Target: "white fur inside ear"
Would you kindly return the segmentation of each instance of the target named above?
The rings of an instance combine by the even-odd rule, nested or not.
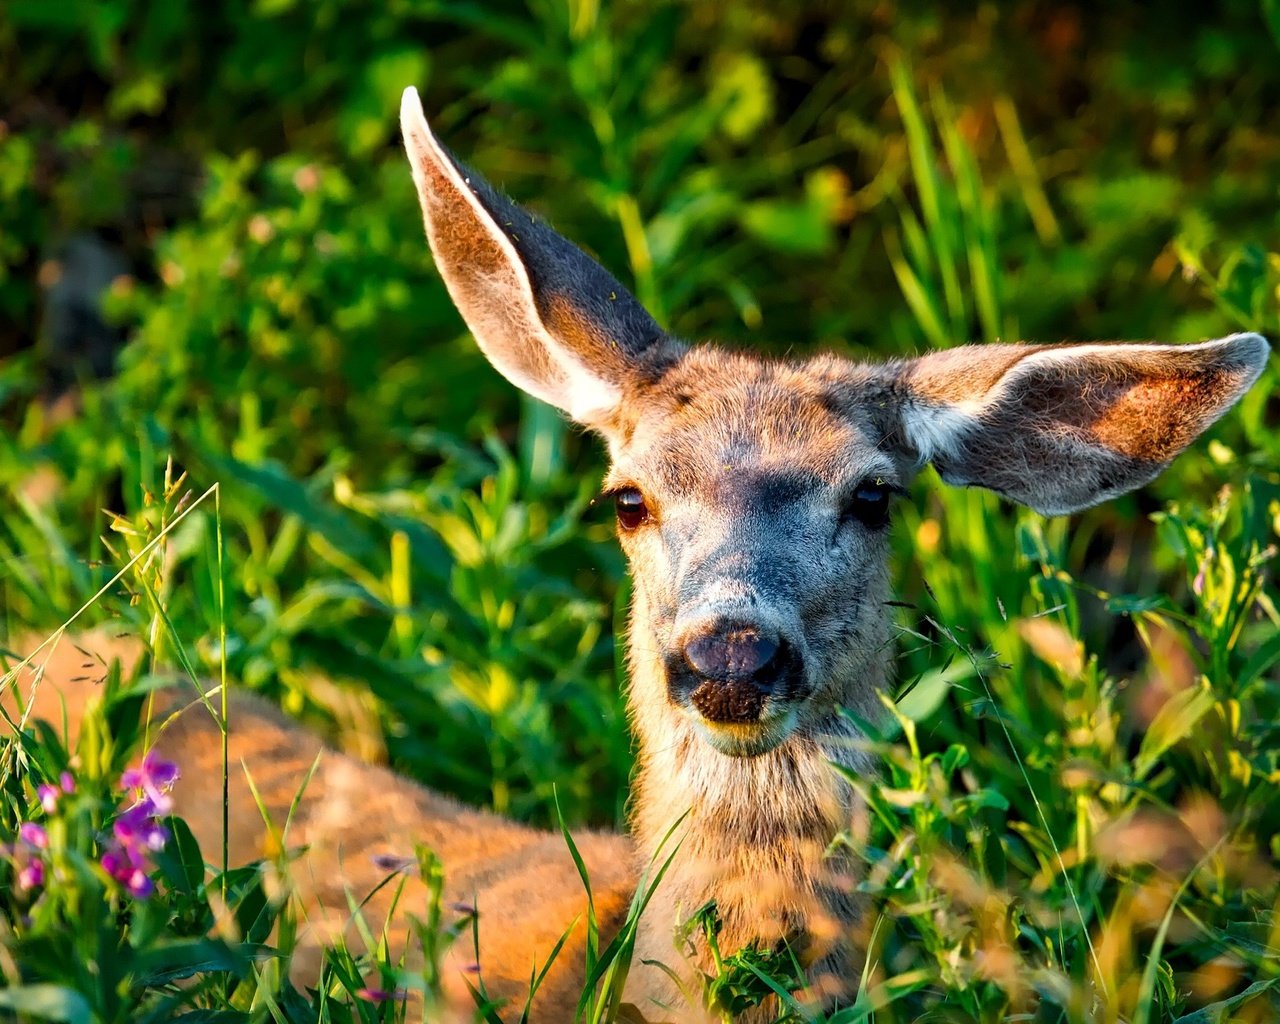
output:
[[[1220,339],[1187,345],[1133,344],[1087,344],[1069,345],[1033,352],[1018,361],[982,396],[955,403],[937,404],[919,400],[909,400],[904,409],[904,430],[912,446],[919,452],[921,464],[956,451],[964,442],[965,435],[979,426],[978,418],[983,410],[996,403],[1030,373],[1048,367],[1084,366],[1092,362],[1104,368],[1108,360],[1120,364],[1128,357],[1151,357],[1168,354],[1198,354],[1206,357],[1206,362],[1217,362],[1234,373],[1236,379],[1223,396],[1222,407],[1227,406],[1250,388],[1265,368],[1270,349],[1266,340],[1256,333],[1240,333]]]
[[[918,454],[918,466],[940,457],[944,458],[959,447],[968,433],[979,425],[977,417],[984,403],[974,400],[948,405],[938,405],[912,400],[903,408],[903,426],[908,441]]]
[[[620,390],[589,371],[571,354],[565,352],[563,358],[557,360],[566,372],[566,383],[563,408],[574,421],[584,424],[592,424],[603,420],[620,404],[622,397]]]
[[[452,266],[448,260],[437,260],[437,268],[487,359],[516,387],[567,412],[576,422],[589,423],[605,418],[622,400],[619,388],[595,374],[551,336],[538,313],[528,273],[510,238],[499,228],[430,131],[416,88],[409,86],[403,93],[401,109],[402,133],[422,205],[429,239],[440,226],[433,223],[433,206],[457,201],[452,197],[438,196],[424,167],[427,162],[447,179],[463,202],[467,203],[471,215],[505,256],[499,270]],[[540,345],[554,367],[553,380],[533,376],[519,369],[528,362],[511,356],[515,349]],[[486,299],[478,306],[473,298],[477,281],[482,284]]]

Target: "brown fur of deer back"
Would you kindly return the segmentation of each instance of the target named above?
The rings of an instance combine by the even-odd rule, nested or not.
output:
[[[472,809],[379,767],[328,749],[315,735],[291,722],[276,709],[245,693],[235,693],[230,703],[228,741],[228,861],[233,867],[279,853],[249,783],[250,776],[277,834],[284,829],[284,848],[295,852],[288,872],[306,919],[290,970],[296,981],[315,983],[325,945],[342,936],[357,953],[363,946],[349,909],[351,897],[358,903],[387,877],[373,859],[380,854],[412,858],[417,844],[428,846],[445,865],[445,904],[466,904],[479,909],[479,976],[493,997],[509,1000],[518,1012],[527,994],[530,971],[539,968],[575,917],[579,921],[535,1000],[534,1020],[571,1021],[583,983],[586,904],[584,889],[563,838]],[[88,705],[95,700],[109,662],[118,659],[127,675],[146,654],[138,640],[99,631],[61,640],[37,656],[15,681],[26,704],[41,665],[30,717],[47,720],[74,740]],[[173,791],[176,812],[192,827],[207,864],[220,865],[223,830],[223,770],[220,732],[206,708],[194,703],[158,734],[154,747],[183,772]],[[616,834],[585,832],[573,836],[589,872],[601,929],[610,936],[622,922],[633,890],[635,854],[630,839]],[[381,888],[364,906],[364,915],[376,936],[391,913],[388,940],[395,956],[406,947],[410,915],[425,917],[428,893],[424,882],[412,875]],[[448,953],[446,992],[457,1019],[467,1019],[474,1003],[463,979],[476,983],[476,952],[466,935]],[[163,692],[158,723],[195,696],[188,686],[177,685]],[[21,654],[34,650],[42,639],[23,635],[5,645]],[[16,708],[12,691],[6,687],[5,707]]]

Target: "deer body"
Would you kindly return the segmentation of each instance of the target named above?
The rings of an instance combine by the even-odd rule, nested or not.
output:
[[[688,984],[711,962],[705,942],[695,939],[686,963],[673,946],[673,925],[713,900],[722,923],[720,950],[787,943],[806,968],[810,996],[827,1006],[851,1001],[859,981],[858,937],[864,910],[855,894],[856,865],[829,842],[860,815],[852,787],[832,763],[855,776],[872,772],[854,722],[872,719],[891,672],[887,522],[892,498],[927,461],[950,483],[988,487],[1047,514],[1070,513],[1149,481],[1253,384],[1269,352],[1257,334],[1190,345],[971,346],[873,367],[827,355],[803,362],[772,361],[674,340],[604,269],[459,164],[434,137],[410,88],[400,117],[435,264],[483,352],[509,381],[604,437],[611,458],[607,478],[635,585],[630,624],[628,704],[638,747],[630,836],[578,836],[605,928],[619,925],[638,882],[675,824],[680,846],[641,923],[627,994],[650,1019],[693,1020],[667,973],[643,961],[663,961]],[[381,879],[370,853],[411,853],[414,841],[432,846],[443,860],[451,899],[476,900],[481,916],[480,972],[490,991],[521,1006],[531,970],[586,903],[563,840],[466,808],[383,771],[328,752],[307,790],[287,842],[308,845],[295,872],[309,905],[346,911],[345,887],[359,898]],[[233,714],[231,764],[244,760],[278,822],[320,749],[317,740],[252,701]],[[176,795],[208,854],[221,843],[217,731],[188,714],[159,741],[185,769]],[[534,1021],[571,1021],[583,981],[580,925],[535,1002]],[[233,860],[259,856],[263,837],[256,806],[241,779],[232,792]],[[471,1005],[460,980],[453,990],[460,1013]],[[48,675],[68,686],[79,666]]]
[[[444,901],[479,909],[479,953],[464,935],[447,954],[447,1021],[471,1021],[475,1003],[463,979],[483,983],[495,998],[509,1001],[517,1014],[527,994],[530,969],[540,968],[569,924],[586,912],[585,892],[563,837],[468,807],[384,769],[325,747],[316,736],[253,696],[235,692],[229,712],[229,863],[236,867],[289,850],[288,880],[305,915],[290,972],[299,983],[316,984],[324,946],[342,935],[356,953],[365,949],[350,912],[386,879],[390,871],[381,857],[412,859],[417,844],[428,846],[446,865]],[[173,790],[174,812],[190,824],[207,862],[219,864],[223,837],[221,732],[187,683],[173,683],[152,713],[154,750],[180,766],[181,776]],[[34,699],[31,715],[77,735],[85,708],[95,699],[105,664],[117,658],[128,673],[146,654],[138,640],[106,629],[60,639],[39,653],[3,694],[6,707],[16,711],[14,691]],[[595,908],[604,932],[614,931],[625,914],[635,883],[634,845],[623,835],[583,831],[573,837],[592,879]],[[553,965],[535,1003],[534,1020],[571,1021],[583,983],[585,929],[580,924]],[[411,873],[391,915],[398,879],[374,893],[363,914],[375,934],[388,919],[387,938],[395,956],[407,949],[414,963],[406,915],[425,916],[427,892],[423,882]],[[5,646],[24,654],[35,651],[42,637],[10,637]],[[249,780],[262,798],[271,829],[265,825]],[[159,728],[178,707],[184,710]]]

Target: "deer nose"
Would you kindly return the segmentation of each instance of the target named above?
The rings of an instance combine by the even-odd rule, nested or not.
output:
[[[754,625],[722,624],[704,630],[688,639],[674,661],[671,682],[673,693],[683,693],[701,716],[709,722],[721,724],[748,724],[759,720],[766,700],[782,682],[794,660],[786,642],[765,635]]]
[[[779,643],[764,636],[754,627],[729,627],[703,633],[689,640],[683,648],[684,658],[690,669],[705,680],[721,682],[760,681],[768,675],[766,671],[778,653]]]

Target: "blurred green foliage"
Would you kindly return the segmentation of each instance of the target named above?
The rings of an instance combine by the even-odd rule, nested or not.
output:
[[[418,85],[436,130],[454,151],[599,257],[675,332],[801,355],[823,348],[872,358],[991,338],[1196,340],[1240,329],[1280,332],[1280,13],[1270,0],[1159,8],[1014,2],[963,10],[923,3],[480,1],[236,0],[214,5],[148,4],[133,0],[8,0],[0,10],[0,473],[10,499],[0,519],[1,599],[6,624],[56,625],[108,579],[110,510],[134,516],[158,492],[170,453],[200,489],[220,483],[231,673],[348,744],[383,743],[396,767],[465,798],[541,824],[555,821],[555,792],[570,823],[621,821],[630,758],[613,635],[627,596],[609,517],[591,506],[601,454],[546,408],[516,396],[481,359],[432,269],[393,116],[404,85]],[[1263,569],[1280,521],[1280,439],[1274,359],[1262,382],[1199,447],[1143,493],[1055,522],[925,480],[895,530],[909,746],[885,735],[890,788],[923,795],[877,805],[886,848],[903,824],[937,842],[920,856],[967,845],[990,885],[1040,884],[1032,910],[1075,920],[1063,937],[1038,918],[1005,937],[1044,952],[1043,995],[1087,971],[1080,924],[1119,920],[1125,881],[1095,858],[1097,815],[1128,815],[1141,794],[1166,807],[1201,789],[1223,803],[1240,835],[1264,847],[1275,830],[1276,590]],[[944,991],[974,1019],[991,1019],[1015,997],[974,967],[974,930],[934,926],[920,908],[951,897],[910,859],[878,863],[869,885],[906,916],[884,959],[905,981],[885,998]],[[54,337],[49,309],[71,242],[88,231],[118,251],[132,268],[107,287],[102,310],[124,337],[112,379],[93,380],[90,355]],[[1220,884],[1196,890],[1206,934],[1163,952],[1183,972],[1229,949],[1247,980],[1276,972],[1267,896]],[[176,626],[214,664],[222,614],[207,505],[170,539],[162,596]],[[1148,670],[1155,621],[1184,637],[1198,688],[1156,741],[1120,691]],[[1065,672],[1024,630],[1040,614],[1095,658]],[[50,377],[80,379],[78,412],[68,417],[49,404]],[[1212,720],[1225,762],[1181,742]],[[358,735],[350,700],[373,707],[380,735]],[[1062,885],[1054,842],[1068,855],[1083,907]],[[1185,998],[1163,981],[1157,1006],[1172,1020]],[[1253,915],[1234,946],[1213,930]],[[1259,581],[1247,595],[1232,588],[1255,562]],[[103,611],[143,616],[109,594]]]

